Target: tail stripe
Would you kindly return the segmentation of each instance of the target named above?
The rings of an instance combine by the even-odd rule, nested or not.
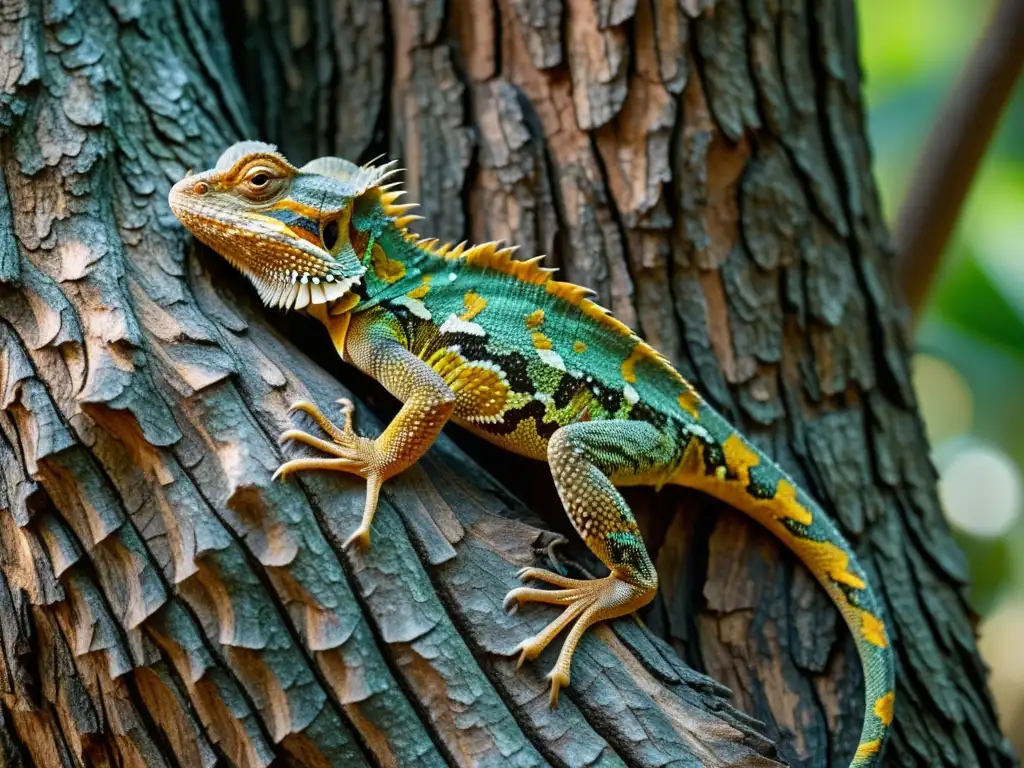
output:
[[[887,731],[892,724],[894,700],[894,662],[878,600],[867,581],[867,577],[849,545],[821,507],[810,497],[798,489],[783,471],[737,433],[725,420],[706,405],[702,404],[698,430],[691,424],[688,431],[695,437],[672,482],[702,490],[745,512],[771,531],[804,562],[822,585],[842,614],[854,637],[864,671],[865,687],[865,714],[860,742],[851,767],[872,768],[878,764]]]

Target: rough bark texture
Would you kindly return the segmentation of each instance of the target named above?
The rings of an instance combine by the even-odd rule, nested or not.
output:
[[[549,258],[668,354],[706,394],[832,508],[864,557],[889,610],[899,662],[899,693],[889,765],[1013,765],[996,726],[962,591],[966,569],[941,516],[909,378],[864,130],[851,5],[823,0],[658,0],[238,0],[219,7],[211,0],[1,0],[0,15],[0,756],[1,764],[240,765],[589,765],[824,765],[849,759],[861,724],[860,670],[850,640],[824,595],[767,534],[699,494],[634,492],[663,580],[661,596],[644,618],[691,663],[734,692],[691,670],[654,634],[624,619],[585,638],[559,709],[546,709],[548,654],[518,673],[505,653],[552,616],[541,607],[507,618],[500,605],[518,567],[533,561],[565,526],[544,467],[502,458],[458,437],[533,504],[534,515],[446,437],[422,463],[386,486],[369,554],[339,549],[361,513],[362,484],[330,475],[272,485],[288,403],[305,396],[326,406],[353,387],[365,395],[360,427],[372,435],[394,406],[332,357],[318,325],[265,312],[248,286],[214,255],[193,248],[165,205],[169,184],[243,135],[273,140],[296,162],[327,152],[365,160],[383,151],[400,158],[433,236],[509,240]]]

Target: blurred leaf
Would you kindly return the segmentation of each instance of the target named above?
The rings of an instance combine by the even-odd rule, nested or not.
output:
[[[1024,358],[1024,322],[992,278],[989,272],[971,253],[956,260],[939,282],[932,298],[932,310],[947,323],[975,337],[1000,347]]]
[[[868,87],[867,93],[868,103],[872,107],[916,81],[938,77],[951,83],[988,19],[992,8],[992,0],[861,0],[857,4],[861,51]]]
[[[955,530],[954,537],[964,550],[967,557],[970,573],[970,603],[973,609],[982,615],[988,614],[998,602],[1006,588],[1011,585],[1014,572],[1014,556],[1009,538],[993,539],[979,539]]]

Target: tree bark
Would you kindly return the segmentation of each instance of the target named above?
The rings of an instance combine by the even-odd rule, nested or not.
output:
[[[340,550],[362,511],[362,483],[322,474],[271,484],[271,471],[296,449],[277,447],[291,401],[360,394],[359,429],[373,435],[394,406],[372,385],[339,364],[316,323],[266,312],[238,274],[187,238],[166,207],[166,190],[189,168],[208,167],[227,143],[246,136],[274,141],[296,163],[326,153],[364,161],[383,151],[400,159],[431,235],[455,240],[504,238],[551,260],[665,352],[699,388],[832,509],[860,552],[887,605],[900,669],[890,765],[1014,765],[996,724],[963,593],[966,568],[941,516],[914,399],[865,136],[851,5],[823,0],[444,0],[120,1],[3,0],[0,10],[0,651],[0,752],[4,764],[355,765],[846,765],[861,727],[860,669],[845,627],[811,578],[763,531],[695,492],[631,493],[662,576],[662,592],[641,625],[622,619],[585,637],[559,709],[548,711],[545,677],[553,652],[517,672],[509,651],[552,616],[538,607],[508,618],[500,606],[518,568],[547,556],[554,530],[567,530],[544,466],[500,458],[463,435],[443,437],[422,463],[386,485],[369,553]],[[594,567],[577,541],[568,545],[569,567]]]

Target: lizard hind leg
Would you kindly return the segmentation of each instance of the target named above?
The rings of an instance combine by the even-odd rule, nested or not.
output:
[[[560,688],[569,684],[572,657],[582,636],[593,623],[626,615],[651,602],[657,590],[657,575],[630,509],[609,478],[639,478],[671,464],[671,447],[655,428],[643,422],[596,421],[571,424],[557,431],[549,442],[548,455],[553,477],[568,515],[590,549],[610,568],[609,576],[592,580],[576,580],[534,567],[521,570],[519,575],[522,580],[539,580],[560,588],[551,590],[522,587],[511,590],[505,600],[506,610],[531,601],[565,606],[563,613],[539,633],[518,645],[519,665],[538,656],[568,625],[573,624],[548,679],[551,683],[550,705],[556,707]]]

